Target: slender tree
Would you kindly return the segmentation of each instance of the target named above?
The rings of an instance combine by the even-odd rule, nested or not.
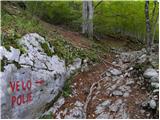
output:
[[[91,1],[83,1],[83,8],[82,12],[83,20],[82,29],[82,33],[87,35],[90,39],[93,39],[93,13],[94,9],[93,6],[93,2]]]
[[[151,31],[150,21],[149,14],[149,2],[150,1],[146,0],[145,5],[145,10],[146,24],[146,36],[147,48],[148,52],[150,52],[152,44]]]
[[[152,41],[153,44],[154,42],[154,40],[156,31],[157,25],[159,18],[159,12],[158,12],[155,22],[153,28]]]

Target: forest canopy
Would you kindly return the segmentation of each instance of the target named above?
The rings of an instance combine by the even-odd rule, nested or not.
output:
[[[144,42],[146,29],[145,15],[144,10],[145,12],[145,1],[124,1],[126,2],[120,1],[103,1],[99,4],[98,5],[99,1],[94,1],[93,6],[97,8],[94,9],[93,22],[93,24],[94,34],[98,36],[99,37],[105,37],[105,35],[123,35],[129,36],[133,38],[135,38]],[[33,2],[29,1],[27,3],[27,10],[38,16],[44,20],[51,23],[59,25],[63,25],[77,31],[81,31],[82,17],[82,1],[63,1],[59,2],[55,1],[54,2],[48,1],[39,2],[37,1]],[[154,3],[152,0],[149,5],[149,15],[152,16],[154,7]],[[155,38],[158,42],[158,35],[159,31],[158,27],[156,29]],[[158,4],[156,7],[154,20],[155,20],[157,15],[158,15]]]

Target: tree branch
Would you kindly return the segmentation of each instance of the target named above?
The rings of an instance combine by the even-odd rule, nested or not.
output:
[[[94,8],[95,9],[104,1],[102,0],[98,2]]]

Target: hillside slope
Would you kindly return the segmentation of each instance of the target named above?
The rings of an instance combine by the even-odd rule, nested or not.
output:
[[[159,100],[158,95],[159,91],[158,72],[158,52],[155,47],[153,54],[149,56],[146,53],[145,49],[144,49],[136,43],[130,41],[124,37],[107,37],[106,40],[89,40],[80,33],[67,30],[62,27],[50,24],[38,18],[23,10],[16,5],[12,4],[6,4],[2,6],[2,33],[1,37],[2,39],[1,43],[8,53],[12,52],[11,46],[17,50],[18,49],[21,55],[25,54],[32,58],[35,59],[34,56],[30,56],[30,50],[24,49],[27,44],[22,47],[18,42],[21,38],[25,38],[32,43],[25,35],[27,36],[36,32],[36,36],[42,36],[47,43],[40,45],[43,51],[39,51],[39,47],[34,45],[37,42],[33,42],[32,48],[37,50],[36,56],[43,52],[40,56],[45,54],[42,61],[40,60],[38,64],[40,70],[44,70],[42,65],[40,63],[46,63],[45,58],[52,59],[48,64],[55,63],[53,67],[57,65],[63,66],[66,73],[70,71],[70,76],[66,79],[61,80],[56,73],[56,77],[52,75],[44,78],[45,81],[49,80],[50,87],[43,89],[39,89],[43,94],[42,95],[46,101],[45,90],[52,93],[56,92],[57,95],[54,94],[54,98],[47,103],[43,104],[42,108],[40,109],[42,113],[35,117],[42,118],[103,118],[105,119],[110,118],[115,119],[126,118],[158,118],[158,108]],[[17,64],[11,60],[9,60],[1,59],[1,71],[6,70],[6,66],[9,64]],[[60,84],[61,88],[58,92],[54,89],[55,91],[49,88],[56,88],[59,81],[52,82],[52,77],[64,82]],[[56,71],[61,71],[61,68],[55,67]],[[38,39],[33,37],[33,41]],[[50,50],[51,46],[55,50]],[[53,71],[48,70],[48,74]],[[62,60],[62,64],[58,63]],[[75,73],[71,71],[75,69]],[[56,55],[59,58],[55,58]],[[43,78],[43,73],[41,79]]]

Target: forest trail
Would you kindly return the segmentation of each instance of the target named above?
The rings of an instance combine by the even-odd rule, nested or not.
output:
[[[87,71],[80,72],[74,76],[71,84],[72,94],[64,100],[64,104],[53,113],[53,118],[86,118],[90,119],[99,118],[108,118],[112,119],[117,118],[130,118],[134,119],[145,118],[149,118],[150,113],[145,113],[140,104],[145,100],[148,94],[146,88],[141,85],[140,81],[132,76],[125,76],[126,74],[132,74],[129,72],[125,72],[120,65],[115,66],[112,64],[115,59],[116,53],[107,53],[104,57],[101,62],[94,66],[89,66],[89,70]],[[41,24],[45,26],[51,33],[56,31],[60,34],[67,40],[75,47],[85,48],[90,49],[92,46],[92,42],[87,39],[77,32],[72,32],[61,27],[52,25],[41,20]],[[102,44],[107,44],[113,47],[118,50],[119,48],[129,50],[127,47],[127,40],[116,40],[116,38],[109,38],[108,40],[98,41]],[[119,75],[113,75],[109,73],[110,69],[114,69],[119,70],[124,72]],[[100,82],[93,87],[93,91],[91,93],[91,86],[96,82],[100,80]],[[84,111],[86,104],[86,114]],[[87,100],[88,98],[89,96],[89,100]],[[148,114],[148,116],[145,115]]]
[[[38,20],[46,31],[48,31],[49,37],[53,38],[51,37],[55,34],[52,34],[55,32],[63,36],[65,39],[66,40],[71,43],[74,47],[83,48],[90,48],[91,46],[91,42],[89,41],[78,32],[74,32],[69,30],[67,30],[62,27],[53,25],[53,24],[48,23],[36,17],[36,19],[38,19]]]
[[[115,38],[112,36],[105,36],[107,37],[102,39],[104,40],[100,40],[94,41],[90,40],[85,37],[79,32],[72,31],[68,29],[65,27],[61,26],[57,26],[46,22],[37,17],[36,17],[45,30],[46,32],[47,30],[48,38],[52,38],[54,35],[54,33],[59,33],[57,34],[62,35],[65,39],[66,40],[71,43],[74,47],[86,49],[91,49],[93,44],[96,42],[97,42],[102,45],[105,46],[119,50],[120,49],[124,49],[122,50],[129,51],[131,49],[136,49],[136,48],[132,46],[131,41],[130,43],[131,45],[128,44],[129,40],[127,40],[127,38],[123,37],[125,38],[115,37]]]
[[[64,104],[53,114],[54,118],[85,118],[92,119],[97,118],[102,119],[126,118],[124,119],[131,118],[133,119],[138,118],[149,118],[144,113],[145,111],[141,109],[140,103],[144,101],[146,98],[148,94],[145,89],[145,88],[141,86],[141,83],[137,84],[138,80],[135,79],[137,78],[129,77],[125,77],[125,73],[124,73],[120,75],[112,75],[108,72],[107,71],[112,68],[113,69],[118,67],[114,67],[110,64],[105,63],[101,63],[99,64],[91,67],[89,71],[85,72],[81,72],[76,75],[73,79],[72,85],[71,86],[72,90],[72,94],[68,97],[65,100]],[[109,55],[105,58],[108,62],[112,62],[114,57]],[[104,79],[98,83],[100,84],[95,84],[95,85],[93,90],[91,94],[91,87],[93,84],[102,79]],[[86,113],[83,111],[86,104],[88,104],[86,109]],[[86,103],[88,95],[90,94],[90,98],[88,99],[88,103]]]

